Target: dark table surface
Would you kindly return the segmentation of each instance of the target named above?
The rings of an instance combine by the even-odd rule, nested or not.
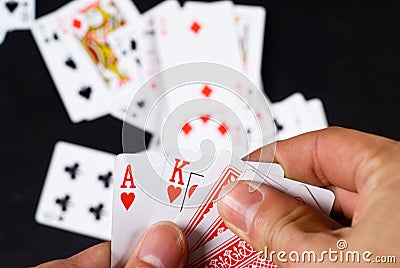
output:
[[[400,59],[400,24],[397,1],[348,1],[344,0],[326,1],[313,0],[305,1],[270,0],[255,1],[234,1],[243,4],[258,4],[267,7],[268,13],[262,73],[267,94],[273,102],[281,100],[298,90],[308,98],[318,97],[323,100],[330,125],[338,125],[386,136],[395,139],[400,139],[399,125],[396,118],[400,114],[399,95]],[[27,267],[50,259],[66,257],[100,241],[94,239],[37,224],[34,220],[35,211],[50,159],[54,143],[60,139],[114,153],[121,153],[121,122],[109,116],[90,122],[72,124],[69,119],[43,61],[29,31],[9,33],[4,44],[0,46],[0,113],[2,117],[0,136],[0,213],[0,267]],[[65,1],[57,0],[49,1],[37,0],[37,17],[41,16],[63,5]],[[158,2],[145,0],[137,3],[138,8],[143,12]]]

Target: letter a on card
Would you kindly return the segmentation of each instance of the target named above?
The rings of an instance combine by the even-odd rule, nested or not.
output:
[[[125,174],[123,180],[123,181],[120,187],[121,189],[125,189],[128,188],[127,183],[130,185],[129,188],[136,188],[135,184],[134,183],[134,177],[133,177],[131,165],[130,164],[126,166]],[[122,192],[120,196],[122,203],[127,211],[128,210],[129,210],[135,199],[135,194],[132,192]]]

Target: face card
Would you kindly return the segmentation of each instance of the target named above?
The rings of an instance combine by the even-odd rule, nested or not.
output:
[[[30,29],[31,25],[35,18],[35,0],[7,0],[0,2],[0,14],[1,20],[5,22],[4,26],[7,31],[19,30]]]
[[[109,36],[139,20],[139,13],[129,0],[103,0],[99,1],[89,0],[80,0],[71,3],[58,11],[58,26],[65,39],[69,40],[69,44],[78,57],[85,59],[89,73],[91,79],[102,98],[101,103],[104,109],[111,110],[110,106],[114,105],[116,101],[122,97],[128,95],[131,88],[136,89],[140,81],[137,80],[136,68],[127,65],[123,63],[121,56],[116,53],[110,45]]]
[[[111,219],[112,197],[113,166],[115,157],[113,154],[103,152],[64,142],[58,142],[55,147],[38,205],[35,216],[36,221],[41,224],[105,240],[111,240]]]
[[[72,122],[76,123],[85,120],[90,120],[107,114],[107,109],[99,109],[99,104],[101,100],[100,92],[97,91],[94,83],[88,79],[90,72],[83,58],[75,54],[68,42],[61,32],[58,26],[57,17],[57,13],[52,13],[37,20],[32,27],[32,33],[40,52],[42,55],[57,89],[59,93],[70,118]]]

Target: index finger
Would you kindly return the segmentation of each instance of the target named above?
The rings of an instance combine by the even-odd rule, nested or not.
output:
[[[389,139],[352,130],[336,127],[331,127],[323,130],[307,133],[290,139],[277,142],[274,162],[280,163],[285,171],[286,178],[294,178],[303,182],[319,186],[335,185],[349,191],[355,192],[359,192],[370,176],[376,173],[380,166],[387,161],[393,162],[392,152],[399,148],[397,142]],[[263,155],[270,155],[270,149],[266,147],[266,153],[263,153],[264,148],[260,148],[246,158],[252,161],[268,161],[268,156],[263,157]]]

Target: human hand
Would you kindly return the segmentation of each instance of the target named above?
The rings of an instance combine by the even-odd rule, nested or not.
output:
[[[227,227],[259,251],[283,251],[288,254],[293,250],[300,254],[305,251],[315,251],[318,257],[330,248],[339,251],[337,243],[339,239],[344,239],[348,246],[347,250],[369,251],[374,254],[368,258],[374,262],[376,256],[394,256],[400,261],[400,231],[400,216],[398,212],[400,205],[400,144],[392,140],[351,130],[335,127],[302,135],[276,143],[275,161],[283,166],[287,178],[293,178],[306,183],[328,188],[334,191],[336,198],[332,213],[337,217],[344,216],[351,222],[351,226],[335,229],[329,228],[325,221],[311,209],[292,198],[274,189],[264,185],[255,190],[249,186],[249,182],[240,182],[229,191],[217,202],[219,212]],[[276,257],[273,261],[282,267],[310,267],[313,263],[302,263],[284,262],[289,259],[287,254],[280,262]],[[317,263],[318,267],[352,266],[356,263],[337,262],[330,261],[326,255],[323,264]],[[246,160],[257,161],[268,160],[271,158],[263,155],[263,149],[259,149],[248,156]],[[265,148],[264,152],[270,152],[270,148]],[[361,260],[361,266],[367,264]],[[374,264],[382,267],[381,263]]]
[[[155,267],[176,268],[181,268],[186,267],[188,255],[187,242],[181,230],[174,224],[170,222],[161,222],[152,226],[142,237],[132,254],[125,268],[151,268]],[[69,258],[60,260],[53,261],[37,266],[37,268],[48,268],[52,267],[63,268],[110,268],[111,244],[108,242],[96,245]]]

